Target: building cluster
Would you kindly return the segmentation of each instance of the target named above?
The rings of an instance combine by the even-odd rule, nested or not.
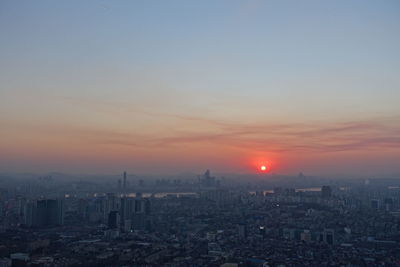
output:
[[[84,196],[71,192],[63,192],[63,197],[51,198],[42,197],[32,198],[17,195],[4,189],[0,195],[0,241],[0,267],[9,266],[302,266],[400,266],[400,189],[396,187],[371,187],[367,185],[352,188],[331,186],[306,189],[297,189],[277,187],[272,190],[249,191],[245,187],[232,189],[221,187],[207,171],[199,180],[200,186],[196,192],[158,194],[141,192],[133,194],[126,190],[127,178],[125,173],[117,192],[87,192]]]

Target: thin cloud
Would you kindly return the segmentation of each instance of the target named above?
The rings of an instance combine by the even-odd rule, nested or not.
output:
[[[84,102],[107,111],[118,109],[131,113],[139,113],[144,115],[156,117],[171,118],[177,122],[174,132],[170,130],[169,137],[157,132],[146,135],[97,130],[91,132],[87,130],[82,130],[80,135],[94,135],[93,142],[109,145],[115,145],[141,147],[155,147],[186,146],[192,144],[208,144],[228,146],[240,149],[271,152],[331,152],[350,151],[370,149],[400,149],[400,117],[380,118],[358,121],[303,123],[240,123],[233,121],[226,121],[201,117],[168,113],[148,111],[131,107],[129,103],[118,103],[110,101],[98,101],[70,98],[65,98],[70,101],[82,104]],[[203,130],[182,131],[192,125]]]
[[[165,137],[156,135],[142,138],[134,143],[130,142],[131,138],[123,138],[103,141],[108,144],[150,147],[163,147],[196,144],[206,143],[211,144],[228,146],[242,149],[259,151],[280,152],[288,152],[292,151],[303,152],[329,152],[350,151],[368,149],[389,149],[400,148],[400,130],[397,126],[383,124],[379,122],[373,123],[351,122],[353,123],[340,123],[337,125],[295,125],[297,126],[284,125],[280,127],[276,125],[253,125],[221,126],[217,133],[211,132],[200,133],[194,132],[181,132],[172,136]]]

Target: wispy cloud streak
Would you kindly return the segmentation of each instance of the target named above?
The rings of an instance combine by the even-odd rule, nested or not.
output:
[[[87,100],[87,104],[91,104],[97,108],[103,108],[108,112],[117,108],[128,113],[137,113],[166,120],[173,120],[176,125],[173,131],[154,131],[144,135],[133,134],[129,132],[125,133],[97,130],[92,141],[100,144],[139,147],[152,147],[165,148],[175,146],[188,146],[192,144],[207,144],[231,147],[247,150],[271,152],[333,152],[363,150],[400,149],[400,117],[382,118],[374,118],[369,120],[333,122],[299,123],[243,123],[213,119],[206,117],[200,117],[163,112],[149,111],[133,108],[128,103],[98,102]],[[79,133],[88,137],[91,131],[84,130]],[[80,102],[86,100],[68,99]]]
[[[328,152],[347,151],[369,149],[396,149],[400,148],[400,127],[394,123],[368,121],[370,122],[349,122],[333,124],[307,124],[279,125],[273,124],[253,125],[231,124],[215,121],[211,121],[200,119],[206,130],[208,124],[213,130],[198,132],[181,131],[176,133],[171,136],[161,136],[156,134],[142,138],[133,144],[128,137],[103,141],[109,144],[150,147],[154,146],[161,147],[196,144],[209,144],[229,146],[241,149],[246,149],[258,151],[281,152],[299,151],[308,152]]]

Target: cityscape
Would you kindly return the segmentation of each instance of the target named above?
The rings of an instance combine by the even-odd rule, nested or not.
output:
[[[400,267],[400,0],[394,0],[84,0],[0,0],[0,267],[325,267]]]
[[[238,181],[213,176],[208,169],[204,174],[189,179],[164,179],[146,180],[125,173],[98,183],[94,178],[77,180],[67,184],[59,173],[35,179],[24,177],[17,181],[9,181],[8,186],[1,188],[0,201],[0,241],[0,266],[324,266],[399,266],[400,259],[400,179],[349,179],[330,180],[307,176],[301,173],[296,177],[275,177],[269,174],[270,183]],[[287,184],[312,186],[307,188],[287,187]]]

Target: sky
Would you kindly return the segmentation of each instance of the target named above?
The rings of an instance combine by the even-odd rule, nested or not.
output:
[[[230,173],[258,173],[260,165],[267,165],[269,173],[329,175],[343,174],[360,175],[382,175],[400,173],[400,1],[341,0],[333,1],[259,1],[212,0],[192,1],[143,1],[36,1],[0,0],[0,172],[34,172],[103,173],[122,172],[152,174],[211,171]]]

